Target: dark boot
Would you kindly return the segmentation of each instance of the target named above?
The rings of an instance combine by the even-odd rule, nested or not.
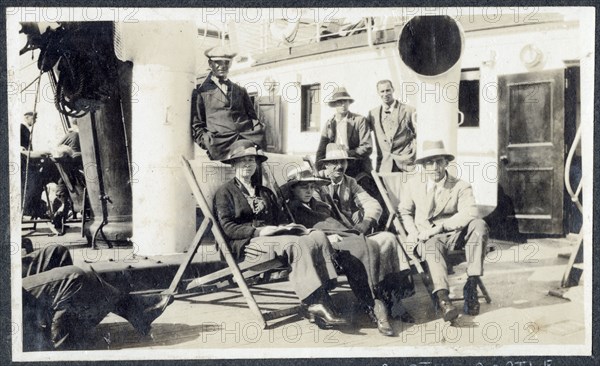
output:
[[[454,306],[449,298],[449,294],[448,290],[443,289],[436,292],[438,308],[442,313],[445,321],[452,321],[456,319],[459,314],[459,310]]]
[[[373,315],[372,315],[375,319],[377,325],[378,331],[382,334],[386,336],[394,336],[394,331],[389,321],[388,314],[388,310],[386,305],[381,300],[375,299],[372,311]]]
[[[321,328],[331,328],[331,327],[347,325],[348,321],[336,313],[333,308],[331,299],[326,291],[321,288],[316,291],[304,300],[302,310],[303,316],[307,318],[310,323],[316,323]]]
[[[464,301],[463,312],[468,315],[478,315],[480,311],[480,304],[478,300],[478,294],[477,289],[479,278],[478,276],[469,276],[463,290]]]

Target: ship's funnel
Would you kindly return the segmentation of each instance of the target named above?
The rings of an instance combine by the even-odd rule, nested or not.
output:
[[[403,82],[412,84],[402,89],[414,91],[416,112],[413,118],[417,126],[417,158],[420,154],[423,140],[443,140],[447,150],[456,156],[457,130],[458,126],[463,120],[462,113],[458,111],[460,72],[460,63],[464,48],[464,35],[460,24],[448,16],[417,16],[408,21],[401,30],[398,42],[402,73],[407,76]]]

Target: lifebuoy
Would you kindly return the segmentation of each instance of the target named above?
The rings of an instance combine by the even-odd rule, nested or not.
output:
[[[275,40],[287,43],[293,43],[294,40],[298,32],[299,26],[299,19],[294,20],[278,19],[270,24],[270,31],[273,38]]]

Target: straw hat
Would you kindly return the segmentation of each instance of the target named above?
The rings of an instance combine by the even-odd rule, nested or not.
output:
[[[326,161],[345,160],[355,160],[356,158],[348,156],[347,151],[339,145],[335,143],[329,143],[326,147],[326,151],[325,158],[321,159],[318,163],[321,167]]]
[[[264,154],[262,150],[255,145],[251,140],[242,139],[234,142],[230,147],[230,151],[227,158],[221,160],[222,163],[228,164],[232,164],[237,159],[248,156],[254,156],[259,164],[269,159]]]
[[[415,161],[416,164],[423,164],[427,161],[433,158],[441,156],[445,157],[449,162],[455,159],[454,155],[447,152],[445,148],[442,140],[438,140],[436,141],[423,141],[423,149],[420,155]]]
[[[299,166],[290,169],[287,175],[287,182],[280,188],[289,192],[297,183],[305,182],[317,184],[320,186],[324,186],[329,184],[332,182],[328,179],[322,178],[315,176],[310,168],[306,166]]]

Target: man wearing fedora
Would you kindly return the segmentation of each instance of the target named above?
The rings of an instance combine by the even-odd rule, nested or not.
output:
[[[391,80],[382,80],[377,83],[377,91],[382,101],[381,105],[369,111],[367,118],[370,127],[374,132],[377,151],[377,159],[376,170],[379,172],[391,172],[410,171],[414,170],[414,163],[416,152],[416,132],[412,119],[412,115],[415,109],[405,104],[394,98],[394,89]]]
[[[477,296],[477,284],[483,272],[483,263],[489,230],[485,221],[476,218],[477,208],[470,184],[451,175],[447,170],[448,163],[455,157],[445,150],[443,141],[424,141],[422,154],[415,162],[423,166],[424,176],[415,176],[408,180],[400,198],[399,212],[408,235],[407,242],[418,243],[416,249],[418,253],[427,263],[433,285],[433,292],[445,321],[452,321],[458,317],[459,311],[449,300],[447,266],[445,256],[448,250],[465,250],[468,278],[463,290],[465,300],[463,309],[465,314],[476,316],[479,312],[479,304]]]
[[[344,87],[339,87],[335,91],[328,103],[328,105],[336,110],[335,115],[327,121],[322,133],[316,156],[317,163],[325,157],[327,144],[331,143],[335,143],[343,147],[347,152],[349,156],[355,158],[348,166],[347,174],[353,177],[357,178],[361,172],[370,174],[372,167],[370,156],[372,152],[372,144],[370,130],[366,118],[362,116],[349,111],[349,105],[354,101]]]
[[[366,235],[371,234],[381,217],[383,210],[379,202],[360,186],[355,179],[345,174],[349,162],[355,159],[347,155],[345,150],[335,143],[331,143],[327,145],[325,158],[320,161],[321,166],[325,168],[325,175],[330,178],[331,184],[320,188],[319,193],[321,200],[330,204],[337,219],[348,227]],[[368,237],[377,243],[382,252],[387,252],[387,247],[393,246],[398,249],[398,257],[399,269],[395,289],[388,289],[393,298],[388,302],[393,308],[389,309],[392,315],[398,315],[403,321],[412,323],[415,319],[405,310],[400,301],[405,293],[410,293],[414,287],[411,279],[407,273],[399,273],[410,270],[408,259],[400,249],[399,243],[393,234],[388,232],[377,232]]]
[[[264,127],[259,121],[255,109],[246,89],[227,79],[232,59],[237,55],[226,47],[218,46],[205,51],[211,71],[204,81],[192,94],[192,105],[195,107],[192,114],[192,136],[194,140],[202,149],[206,150],[209,157],[214,160],[224,159],[228,154],[229,148],[233,142],[242,139],[250,140],[262,148],[266,148],[265,131]]]

